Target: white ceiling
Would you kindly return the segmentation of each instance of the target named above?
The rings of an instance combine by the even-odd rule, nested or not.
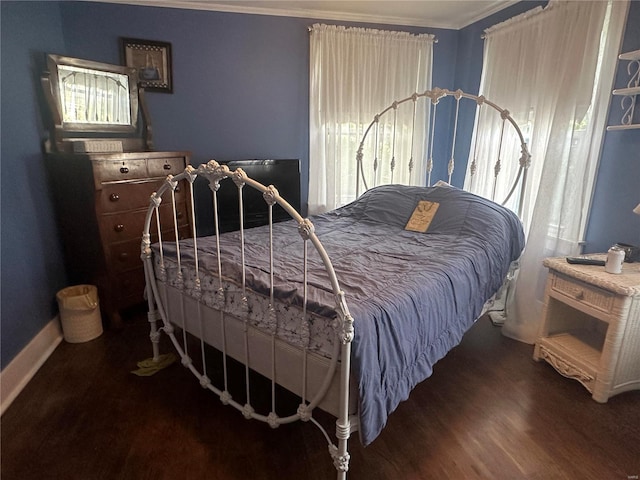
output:
[[[437,28],[460,29],[517,2],[518,0],[340,0],[325,1],[307,0],[282,0],[278,1],[264,0],[245,1],[240,0],[99,0],[120,3],[178,8],[296,17],[343,21],[415,26]]]

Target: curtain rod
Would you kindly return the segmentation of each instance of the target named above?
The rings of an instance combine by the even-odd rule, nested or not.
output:
[[[493,33],[497,30],[500,30],[506,27],[508,27],[518,22],[523,21],[536,16],[541,13],[547,10],[541,6],[535,8],[515,16],[497,24],[487,28],[481,36],[481,39],[486,39],[487,35]]]
[[[415,36],[424,35],[430,35],[433,39],[433,43],[438,43],[438,40],[436,36],[432,34],[426,34],[428,33],[422,34],[413,34],[409,32],[400,31],[392,30],[385,30],[373,29],[375,30],[384,31],[395,32],[404,33],[408,33],[411,35],[417,35]],[[308,33],[312,33],[313,29],[313,26],[309,26],[307,27]],[[363,27],[345,27],[348,28],[365,28]]]

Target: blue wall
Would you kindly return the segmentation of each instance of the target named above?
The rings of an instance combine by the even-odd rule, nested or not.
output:
[[[54,49],[63,50],[62,24],[59,7],[56,3],[1,2],[1,97],[1,219],[1,359],[3,368],[42,328],[55,314],[55,294],[66,282],[62,260],[62,250],[58,238],[40,147],[43,136],[40,112],[38,74],[42,71],[41,52]]]
[[[36,79],[44,66],[44,53],[54,53],[112,63],[120,63],[119,36],[169,41],[173,47],[174,94],[148,92],[147,101],[153,123],[155,147],[159,150],[191,150],[196,165],[209,159],[257,158],[301,158],[304,202],[308,189],[308,26],[316,21],[308,19],[263,16],[86,2],[2,2],[2,158],[2,226],[1,365],[3,369],[56,313],[55,293],[66,284],[62,255],[43,167],[40,87]],[[611,203],[623,197],[634,206],[638,203],[638,141],[639,131],[607,133],[587,245],[603,250],[614,240],[639,243],[633,236],[632,221],[622,211],[619,217],[608,214]],[[439,40],[434,49],[434,86],[461,88],[477,94],[481,67],[481,30],[541,3],[521,2],[461,31],[357,24],[377,28],[406,30],[415,33],[434,33]],[[640,2],[633,2],[629,23],[639,23]],[[640,48],[637,28],[628,49]],[[628,171],[619,174],[621,165]]]
[[[587,232],[585,251],[590,252],[604,252],[616,241],[640,246],[640,216],[632,213],[633,208],[640,203],[640,129],[620,131],[609,131],[605,134]],[[640,1],[631,1],[621,52],[640,50]],[[619,124],[622,116],[622,109],[620,105],[620,97],[612,97],[609,112],[608,125]],[[630,78],[626,70],[629,62],[620,60],[614,86],[616,88],[625,88]],[[640,118],[637,114],[640,104],[640,98],[636,105],[636,118]]]

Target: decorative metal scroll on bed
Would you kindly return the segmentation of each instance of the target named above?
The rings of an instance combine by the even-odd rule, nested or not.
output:
[[[168,178],[151,197],[143,234],[142,248],[154,359],[159,358],[159,342],[161,331],[169,336],[183,363],[204,387],[217,394],[223,404],[237,408],[245,418],[263,421],[273,428],[298,420],[314,422],[325,436],[339,479],[345,479],[349,467],[348,438],[358,430],[365,445],[382,430],[386,417],[416,383],[429,376],[432,365],[456,344],[480,313],[484,302],[498,290],[511,262],[519,257],[525,239],[516,215],[490,201],[449,186],[423,187],[382,186],[368,189],[358,201],[332,212],[305,220],[272,186],[265,186],[248,177],[241,169],[232,170],[213,161]],[[433,323],[434,338],[419,339],[408,354],[371,333],[395,328],[389,308],[395,312],[395,303],[414,305],[415,311],[402,311],[402,324]],[[404,98],[378,114],[366,132],[374,131],[383,113],[395,111],[399,103],[429,98],[434,106],[442,97],[467,98],[489,105],[514,126],[523,143],[518,184],[525,182],[529,156],[522,134],[507,112],[482,97],[436,89]],[[382,382],[369,371],[387,371],[400,356],[419,355],[422,363],[406,385],[388,392],[373,392]],[[194,184],[204,183],[212,193],[214,236],[198,238],[194,206]],[[245,230],[243,223],[243,192],[247,187],[260,191],[268,207],[269,225]],[[433,239],[427,234],[404,231],[404,225],[419,199],[439,202],[440,208],[431,228],[436,234]],[[178,240],[175,192],[179,182],[187,183],[191,202],[192,238]],[[271,387],[268,411],[258,412],[252,402],[252,369],[269,380]],[[368,264],[372,255],[394,259],[382,269],[411,282],[390,290],[388,278],[366,286],[361,279],[377,276],[377,258]],[[237,208],[240,213],[240,231],[219,234],[218,212],[223,208]],[[234,182],[239,192],[237,205],[218,205],[217,190],[224,181]],[[230,392],[228,358],[243,364],[244,385],[241,392]],[[316,407],[337,416],[335,441],[312,415]],[[293,411],[279,413],[278,384],[298,396],[300,402]],[[469,270],[481,272],[452,292],[448,274]],[[278,204],[291,215],[292,221],[273,224],[272,209]],[[378,342],[380,365],[362,345]],[[441,255],[452,240],[460,244],[460,250],[451,256]],[[221,353],[217,365],[210,365],[210,347]],[[481,232],[463,245],[468,230]],[[363,173],[362,143],[358,155],[359,172]],[[352,357],[357,366],[358,378],[351,374]],[[405,382],[404,374],[400,379],[387,378],[384,383]],[[173,219],[170,226],[160,224],[167,217]],[[504,241],[501,248],[493,248],[498,241]],[[498,209],[500,218],[490,216]]]

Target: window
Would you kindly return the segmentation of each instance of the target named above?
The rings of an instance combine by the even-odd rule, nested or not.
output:
[[[538,320],[541,316],[546,273],[541,260],[546,257],[579,254],[585,229],[605,125],[618,50],[629,4],[625,1],[593,2],[577,2],[552,0],[546,8],[538,8],[495,26],[486,31],[481,91],[486,97],[517,112],[529,112],[528,117],[517,120],[528,125],[529,145],[532,158],[525,191],[523,220],[527,234],[527,245],[520,261],[521,267],[515,287],[514,301],[509,304],[504,332],[509,336],[531,343],[535,340]],[[492,172],[480,172],[480,176],[472,180],[468,178],[465,184],[481,195]],[[490,154],[483,148],[481,154]]]
[[[314,214],[333,209],[354,200],[356,195],[356,156],[359,143],[373,117],[393,101],[430,88],[431,75],[433,35],[414,35],[410,33],[324,25],[314,25],[311,31],[310,54],[310,160],[309,213]],[[401,112],[399,107],[395,142],[391,141],[392,129],[389,125],[380,125],[378,133],[385,138],[384,147],[378,154],[379,161],[387,166],[378,170],[381,179],[391,179],[390,161],[393,155],[405,155],[413,149],[417,162],[423,160],[418,146],[411,146],[409,135],[413,112],[409,107]],[[413,184],[422,184],[425,180],[414,174]],[[398,172],[394,171],[394,181],[404,180]],[[417,163],[414,172],[425,170]],[[426,119],[425,112],[415,118]]]

